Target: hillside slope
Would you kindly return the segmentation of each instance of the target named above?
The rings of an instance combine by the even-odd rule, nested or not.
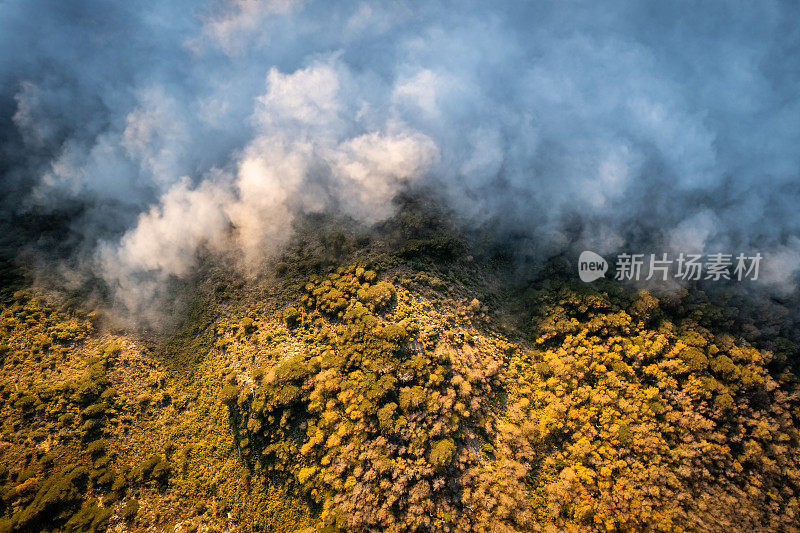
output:
[[[0,500],[3,531],[231,531],[352,530],[413,531],[662,530],[797,531],[800,484],[798,385],[783,358],[794,346],[783,338],[764,350],[725,328],[725,309],[693,304],[692,294],[657,296],[608,284],[591,290],[552,278],[524,292],[501,281],[497,268],[464,260],[440,261],[451,245],[440,239],[413,242],[396,255],[375,254],[332,266],[316,265],[319,275],[296,271],[296,260],[268,279],[244,282],[219,270],[201,271],[186,321],[171,334],[114,331],[95,315],[28,287],[5,301],[0,314],[1,385]]]

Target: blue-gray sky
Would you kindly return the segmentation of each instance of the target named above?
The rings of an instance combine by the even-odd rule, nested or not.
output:
[[[502,231],[526,235],[531,249],[542,253],[587,247],[607,254],[624,247],[687,251],[766,252],[764,279],[784,288],[800,267],[800,4],[793,2],[316,2],[296,0],[225,0],[205,2],[1,0],[0,11],[0,149],[4,211],[49,211],[78,203],[87,206],[73,225],[84,264],[105,278],[129,307],[156,291],[161,279],[190,270],[197,246],[239,251],[245,264],[255,263],[285,242],[293,215],[337,208],[369,224],[391,215],[391,197],[404,186],[426,185],[437,188],[468,225],[490,224]]]

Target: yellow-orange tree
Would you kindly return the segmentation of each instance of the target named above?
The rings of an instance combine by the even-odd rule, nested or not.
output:
[[[251,390],[230,383],[227,397],[244,454],[291,475],[322,507],[321,519],[328,527],[348,530],[421,531],[467,531],[489,527],[503,522],[483,500],[481,491],[475,498],[473,477],[481,471],[482,446],[486,444],[494,415],[492,410],[503,361],[497,347],[485,337],[468,343],[447,338],[445,312],[433,313],[443,320],[431,322],[388,282],[378,282],[374,272],[352,266],[322,279],[315,279],[306,285],[302,309],[288,308],[283,315],[294,339],[303,339],[303,350],[268,369],[261,384]],[[523,498],[515,518],[526,526]],[[484,487],[493,499],[507,487]]]
[[[777,383],[765,368],[772,354],[734,341],[729,335],[714,335],[693,323],[673,323],[665,318],[650,320],[659,302],[644,291],[627,311],[614,307],[606,296],[566,293],[545,310],[535,349],[522,352],[512,360],[513,401],[506,416],[513,430],[507,432],[518,456],[528,465],[535,498],[548,509],[539,518],[560,528],[596,528],[602,530],[797,530],[800,487],[797,419],[791,414],[799,395],[786,383]]]

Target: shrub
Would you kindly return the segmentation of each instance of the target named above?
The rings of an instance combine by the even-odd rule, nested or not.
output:
[[[95,440],[87,445],[87,450],[92,457],[99,457],[105,455],[107,449],[107,445],[106,441],[102,440]]]
[[[722,412],[727,412],[731,410],[735,407],[735,402],[732,396],[728,393],[719,394],[716,398],[714,402],[715,408]]]
[[[159,460],[158,461],[153,468],[151,474],[151,478],[161,483],[166,482],[170,474],[170,467],[168,463],[159,456]]]
[[[430,463],[438,470],[442,470],[450,464],[454,457],[456,452],[456,445],[452,438],[445,438],[435,442],[431,447],[429,458]]]
[[[284,384],[286,385],[279,386],[275,392],[275,398],[280,405],[286,406],[299,399],[302,390],[298,387],[290,384]]]
[[[684,361],[692,372],[699,372],[703,370],[707,367],[708,363],[707,357],[700,349],[690,346],[682,350],[679,355],[680,359]]]
[[[358,291],[358,298],[362,303],[375,310],[379,310],[387,306],[395,296],[396,292],[395,287],[390,283],[384,281],[371,286],[366,289],[362,289]]]
[[[161,455],[155,454],[149,457],[139,465],[139,466],[134,472],[134,477],[139,480],[146,481],[153,476],[156,467],[162,462]]]
[[[535,364],[534,368],[537,373],[545,377],[552,375],[552,370],[549,364],[544,361],[542,361]]]
[[[120,474],[116,475],[111,488],[112,491],[118,494],[123,494],[128,486],[128,481],[125,475],[120,473]]]
[[[457,257],[463,252],[464,246],[461,242],[451,237],[445,235],[441,235],[428,239],[410,239],[400,248],[399,255],[409,259],[414,258],[429,257],[436,260],[446,261]]]
[[[717,374],[728,380],[734,379],[738,373],[738,369],[735,363],[726,355],[721,355],[714,358],[711,364],[712,370]]]
[[[75,391],[73,395],[73,400],[80,405],[88,405],[92,403],[101,395],[104,390],[104,384],[103,380],[95,379],[91,376],[86,376],[75,385]]]
[[[297,356],[280,364],[275,371],[275,380],[279,383],[297,380],[305,378],[310,372],[310,370],[303,356]]]
[[[622,446],[626,446],[630,445],[633,440],[633,432],[627,424],[621,424],[618,429],[617,434],[617,438]]]
[[[113,513],[113,509],[106,509],[91,505],[82,509],[72,516],[65,526],[63,531],[78,533],[95,533],[105,531],[109,520]]]
[[[139,502],[135,499],[130,499],[125,505],[120,515],[124,521],[130,521],[134,519],[137,515],[139,510]]]
[[[390,431],[394,429],[393,419],[397,408],[397,403],[392,402],[385,405],[378,410],[377,415],[380,426],[384,431]]]
[[[399,401],[400,407],[407,413],[418,408],[420,406],[424,404],[426,398],[424,390],[419,386],[414,386],[414,387],[403,389],[400,394]]]
[[[85,467],[76,465],[68,465],[59,474],[49,479],[37,492],[32,502],[12,517],[12,521],[18,530],[26,530],[31,529],[35,526],[41,527],[49,523],[59,523],[67,519],[80,504],[85,489],[88,471]]]
[[[381,334],[386,340],[393,344],[397,345],[401,344],[407,340],[408,335],[406,329],[402,326],[398,324],[391,324],[386,326],[382,329]]]
[[[105,412],[105,407],[100,404],[92,404],[83,410],[81,414],[86,419],[91,419],[96,418],[102,416]]]
[[[253,319],[249,317],[245,317],[241,322],[241,329],[244,334],[249,336],[255,331],[256,325]]]
[[[36,397],[30,394],[24,394],[16,399],[14,403],[17,408],[23,411],[29,411],[33,409],[36,405],[38,401]]]
[[[300,311],[294,307],[290,307],[284,310],[283,317],[288,328],[293,329],[299,325],[301,317]]]
[[[241,390],[239,386],[235,384],[228,383],[223,387],[222,394],[222,402],[230,407],[236,404]]]
[[[113,402],[119,395],[118,391],[112,387],[108,387],[101,395],[101,399],[106,402]]]

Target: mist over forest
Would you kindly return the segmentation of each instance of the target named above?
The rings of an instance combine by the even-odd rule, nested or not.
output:
[[[228,0],[155,2],[0,0],[0,531],[163,531],[168,533],[286,531],[798,531],[800,512],[800,214],[800,3],[787,1],[563,2]],[[642,257],[642,276],[625,275],[620,258]],[[702,261],[697,277],[683,275],[686,256]],[[655,258],[670,258],[663,277],[652,275]],[[737,270],[737,257],[760,261],[757,269]]]

